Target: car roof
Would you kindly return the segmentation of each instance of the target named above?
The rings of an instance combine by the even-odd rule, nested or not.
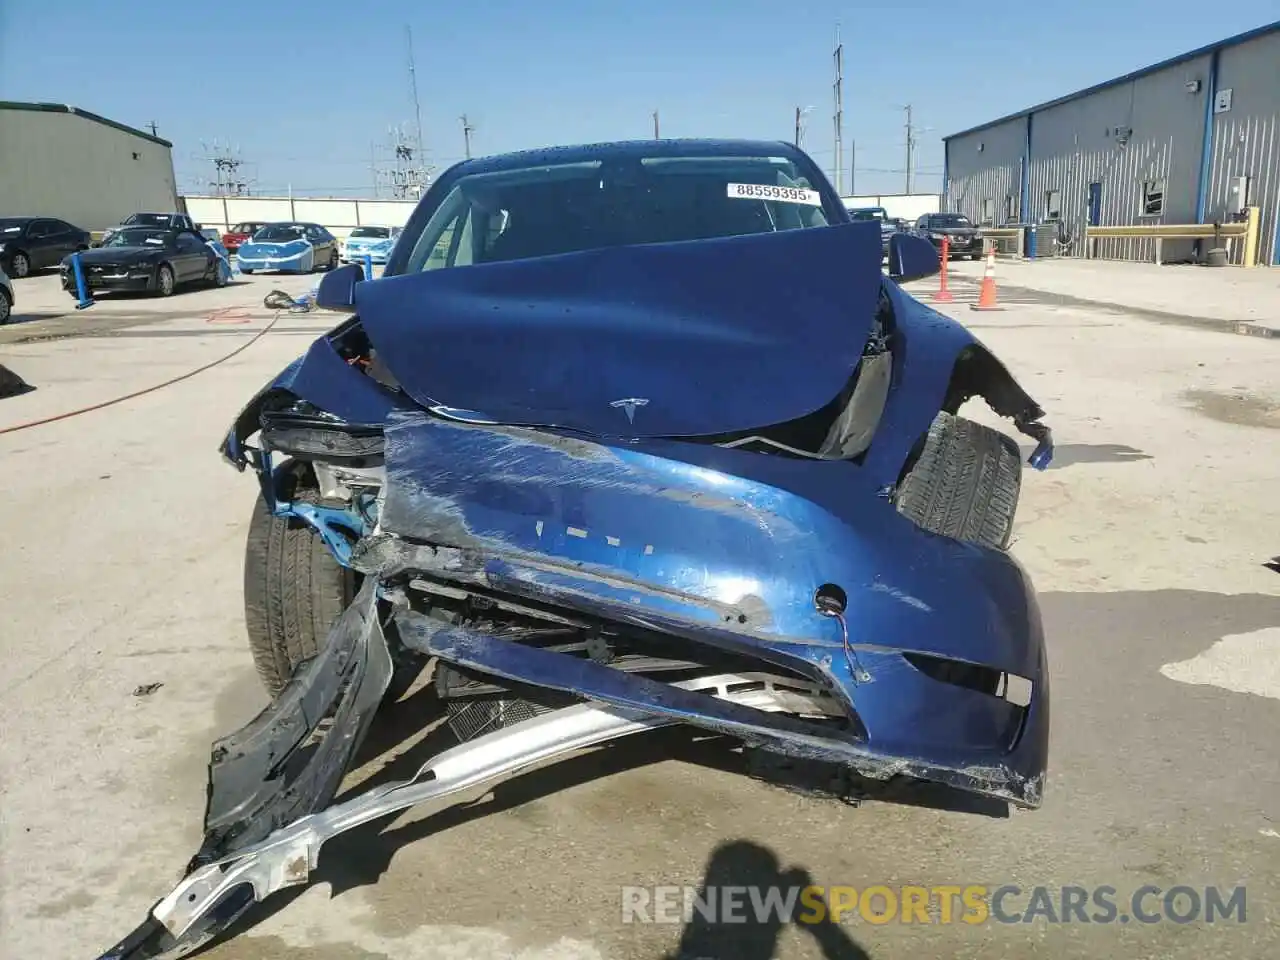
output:
[[[784,141],[687,138],[674,139],[618,141],[531,149],[462,161],[451,169],[456,173],[487,173],[532,166],[644,157],[785,156],[791,158],[800,153],[795,146]]]

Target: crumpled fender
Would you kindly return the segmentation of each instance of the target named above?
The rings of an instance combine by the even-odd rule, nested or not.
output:
[[[326,413],[348,424],[382,425],[394,409],[414,409],[413,405],[396,397],[377,382],[345,362],[333,346],[332,337],[342,331],[342,327],[314,341],[305,354],[292,362],[279,374],[260,389],[237,415],[219,447],[221,455],[240,471],[249,463],[243,444],[259,427],[259,418],[263,408],[273,397],[283,394],[307,401]]]
[[[971,396],[982,396],[998,414],[1013,419],[1016,427],[1039,442],[1029,461],[1038,470],[1047,466],[1052,455],[1052,438],[1048,427],[1038,422],[1045,412],[1025,391],[989,349],[963,325],[912,298],[893,283],[884,284],[893,305],[895,324],[892,340],[894,366],[889,398],[862,466],[880,487],[887,488],[897,485],[916,445],[925,435],[940,409],[953,413]]]

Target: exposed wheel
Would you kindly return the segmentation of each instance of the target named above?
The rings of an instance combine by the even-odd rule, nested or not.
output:
[[[328,265],[327,270],[331,271],[337,268],[340,264],[340,259],[336,250],[331,253]]]
[[[254,269],[241,267],[240,270],[241,274],[250,275],[254,273]]]
[[[156,283],[156,291],[159,296],[164,297],[170,296],[174,293],[175,287],[175,278],[172,268],[166,264],[162,264],[158,269]]]
[[[244,573],[245,618],[250,649],[262,683],[273,697],[286,685],[297,665],[318,652],[330,629],[356,593],[356,575],[339,564],[311,528],[297,520],[274,517],[260,494],[253,509],[246,545]]]
[[[29,275],[31,267],[29,256],[22,251],[15,251],[10,257],[10,273],[13,278],[23,278]]]
[[[957,539],[999,549],[1008,547],[1020,491],[1022,457],[1015,441],[1000,431],[941,411],[931,426],[922,451],[899,488],[896,504],[900,512],[926,530]]]
[[[0,325],[6,324],[11,317],[12,311],[12,303],[5,289],[0,288]]]

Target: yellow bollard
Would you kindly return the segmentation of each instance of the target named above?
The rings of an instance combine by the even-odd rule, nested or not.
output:
[[[1247,210],[1246,230],[1244,244],[1242,266],[1246,268],[1253,268],[1256,264],[1260,225],[1260,208],[1256,206],[1249,206]]]

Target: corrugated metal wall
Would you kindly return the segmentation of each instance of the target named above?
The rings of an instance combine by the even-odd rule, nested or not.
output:
[[[1123,225],[1194,222],[1210,58],[1203,57],[1047,109],[1033,117],[1030,174],[1031,210],[1037,221],[1045,217],[1048,191],[1060,191],[1063,232],[1075,240],[1069,254],[1084,256],[1083,233],[1087,220],[1090,183],[1101,183],[1100,225]],[[1154,241],[1138,239],[1097,240],[1095,255],[1101,258],[1154,260]],[[1142,216],[1143,182],[1165,181],[1164,211],[1159,217]],[[1167,241],[1162,254],[1167,261],[1191,255],[1192,241]],[[1202,83],[1199,93],[1188,93],[1186,82],[1197,79]]]
[[[1237,207],[1238,199],[1233,190],[1238,177],[1249,176],[1247,203],[1261,207],[1259,262],[1269,264],[1280,263],[1280,252],[1277,248],[1277,220],[1280,215],[1280,34],[1272,34],[1221,52],[1218,73],[1218,90],[1231,90],[1230,110],[1213,114],[1214,126],[1209,188],[1206,205],[1206,220],[1218,219]]]
[[[1010,221],[1006,216],[1007,197],[1014,197],[1015,215],[1013,221],[1020,219],[1021,169],[1026,136],[1025,119],[1016,119],[947,142],[948,212],[962,212],[977,224],[984,221],[984,200],[990,201],[988,209],[994,210],[993,223],[997,225]]]
[[[1073,240],[1070,255],[1083,256],[1091,184],[1100,184],[1100,225],[1197,223],[1206,114],[1210,106],[1212,54],[1207,53],[1042,109],[1032,115],[1027,208],[1018,219],[1040,223],[1046,218],[1049,191],[1059,192],[1061,231]],[[1238,177],[1249,177],[1247,202],[1262,209],[1259,263],[1280,263],[1280,32],[1271,32],[1219,50],[1216,91],[1231,90],[1231,109],[1212,113],[1211,153],[1204,214],[1209,223],[1237,208]],[[946,144],[949,193],[946,206],[981,221],[984,211],[994,208],[996,225],[1004,221],[1006,197],[1020,193],[1027,118],[1023,116],[949,139]],[[1100,258],[1154,260],[1154,241],[1134,239],[1097,240],[1093,253]],[[1143,216],[1143,183],[1164,180],[1164,208],[1158,217]],[[1195,241],[1165,241],[1162,253],[1166,262],[1193,256]],[[1236,243],[1231,260],[1240,262],[1243,251]]]

